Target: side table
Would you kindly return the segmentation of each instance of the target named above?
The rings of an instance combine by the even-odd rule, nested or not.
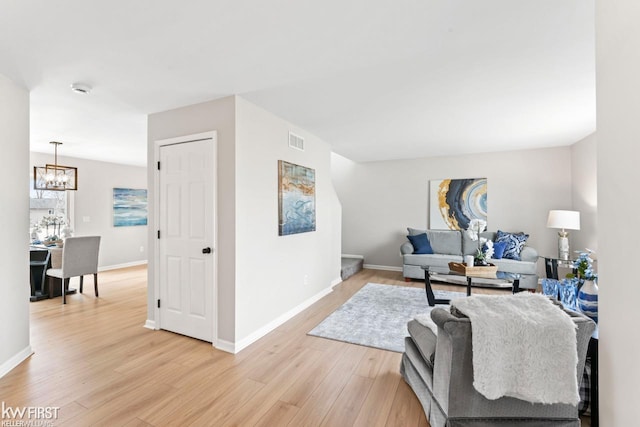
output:
[[[543,258],[545,262],[545,267],[546,277],[550,279],[559,279],[558,272],[558,267],[562,267],[574,270],[574,274],[577,272],[573,268],[573,260],[562,260],[557,258],[540,256],[540,258]]]

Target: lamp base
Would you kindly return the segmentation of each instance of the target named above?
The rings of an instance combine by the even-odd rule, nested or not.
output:
[[[558,260],[569,261],[569,241],[568,237],[569,233],[564,230],[558,232]]]

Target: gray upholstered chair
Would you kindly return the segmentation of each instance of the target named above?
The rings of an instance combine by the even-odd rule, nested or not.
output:
[[[431,312],[431,317],[438,330],[437,336],[427,327],[414,320],[407,323],[410,336],[405,339],[406,346],[401,365],[401,372],[406,382],[410,385],[422,405],[431,427],[463,427],[518,426],[580,427],[578,407],[565,404],[550,404],[532,403],[510,397],[504,397],[490,401],[474,389],[473,382],[472,339],[470,318],[453,316],[447,309],[436,307]],[[580,314],[565,310],[575,323],[578,355],[576,374],[580,384],[589,341],[596,324],[590,319]]]
[[[83,276],[87,274],[94,274],[94,286],[95,296],[98,297],[98,281],[97,277],[98,269],[98,259],[100,240],[101,236],[83,236],[81,237],[70,237],[65,240],[62,253],[62,263],[61,268],[56,268],[48,269],[46,273],[49,278],[50,289],[53,289],[53,280],[56,278],[61,279],[61,287],[63,304],[66,304],[66,292],[71,277],[80,277],[80,293],[83,293]]]

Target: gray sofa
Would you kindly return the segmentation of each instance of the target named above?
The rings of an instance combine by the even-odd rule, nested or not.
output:
[[[400,250],[403,260],[403,275],[405,279],[417,279],[424,280],[424,271],[421,267],[428,266],[433,272],[445,273],[449,271],[448,262],[463,262],[463,255],[475,255],[478,247],[478,241],[474,241],[467,236],[465,232],[454,230],[423,230],[408,228],[409,235],[415,235],[426,233],[435,254],[413,254],[414,249],[411,243],[407,241],[401,245]],[[493,259],[489,261],[498,267],[498,271],[521,274],[520,289],[536,289],[538,284],[537,268],[538,252],[533,248],[525,245],[520,254],[521,260],[505,259]],[[482,232],[481,236],[495,241],[496,232]]]
[[[472,344],[471,325],[469,318],[453,316],[447,309],[437,307],[432,310],[431,317],[438,329],[437,337],[431,330],[415,320],[408,322],[409,337],[405,338],[405,350],[401,364],[401,372],[403,377],[413,390],[421,403],[431,427],[546,426],[581,426],[577,407],[565,404],[546,404],[532,403],[510,397],[504,397],[490,401],[473,388]],[[576,334],[577,339],[578,361],[576,373],[580,385],[589,340],[595,328],[594,322],[581,314],[565,310],[573,319],[577,327]]]

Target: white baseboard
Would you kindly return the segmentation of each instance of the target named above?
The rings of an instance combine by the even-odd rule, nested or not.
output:
[[[26,348],[19,352],[8,360],[0,365],[0,378],[7,374],[9,372],[29,357],[34,353],[30,345],[26,347]]]
[[[362,255],[344,254],[341,254],[341,257],[344,258],[351,258],[360,259],[364,259],[364,256]]]
[[[147,319],[143,327],[149,329],[154,330],[158,329],[156,327],[156,324],[154,320]]]
[[[218,339],[214,346],[217,349],[233,354],[237,353],[240,350],[236,350],[236,345],[232,342],[224,340]]]
[[[298,314],[319,300],[333,291],[332,286],[323,290],[277,318],[260,328],[241,340],[235,343],[218,339],[215,347],[223,351],[235,354],[239,352],[278,327]]]
[[[342,278],[340,277],[333,279],[331,283],[331,288],[332,288],[341,283],[342,283]]]
[[[132,262],[113,265],[107,266],[102,266],[98,268],[99,272],[112,270],[130,267],[142,265],[145,265],[149,262],[146,260],[141,260],[137,261]]]
[[[391,271],[396,271],[401,272],[402,270],[403,272],[402,267],[389,266],[375,265],[369,264],[365,264],[364,263],[363,268],[370,269],[378,270]]]

